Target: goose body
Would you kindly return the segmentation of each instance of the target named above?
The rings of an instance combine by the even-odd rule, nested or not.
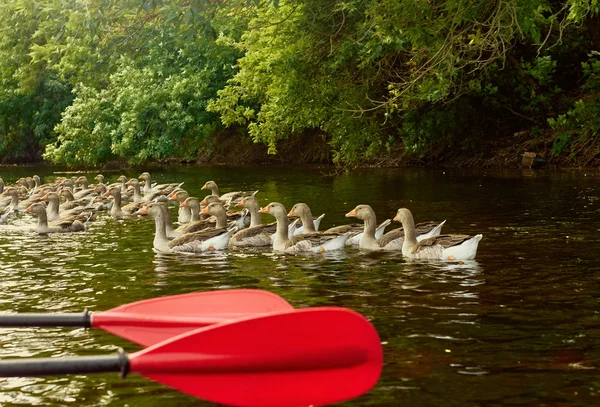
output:
[[[153,243],[154,249],[164,252],[184,252],[195,253],[210,250],[220,250],[227,247],[230,236],[234,233],[235,229],[215,228],[201,232],[189,233],[183,235],[171,241],[168,240],[166,231],[165,214],[169,211],[165,204],[161,202],[155,202],[145,206],[138,211],[142,215],[146,214],[152,216],[155,220],[155,235]],[[215,211],[217,217],[222,221],[223,219],[217,208]],[[206,208],[210,212],[213,208]]]
[[[404,242],[405,232],[402,228],[395,229],[384,234],[380,237],[376,237],[376,216],[372,208],[368,205],[359,205],[344,216],[349,217],[356,217],[364,221],[364,230],[359,239],[358,246],[360,249],[376,251],[382,250],[389,251],[400,251]],[[419,226],[419,229],[415,231],[418,241],[431,236],[439,235],[445,221],[438,224],[431,222],[427,222]]]
[[[267,213],[275,217],[277,221],[277,227],[273,243],[273,250],[279,252],[293,253],[296,252],[313,252],[317,253],[327,251],[340,250],[344,248],[345,243],[349,236],[348,234],[317,234],[319,233],[297,235],[290,239],[288,226],[289,222],[285,208],[281,203],[273,202],[258,211],[261,213]]]
[[[219,189],[217,185],[214,181],[208,181],[200,188],[203,190],[210,190],[212,195],[218,197],[221,201],[234,204],[246,196],[253,196],[259,191],[238,191],[226,193],[221,195],[219,192]]]
[[[181,187],[184,183],[170,183],[166,184],[152,185],[151,175],[147,172],[143,172],[138,178],[144,180],[145,182],[143,190],[144,197],[146,201],[152,201],[150,200],[160,199],[159,196],[163,196],[166,201],[166,195],[169,195],[172,191]],[[146,195],[154,195],[154,196],[146,198]]]
[[[189,223],[192,219],[192,212],[190,207],[186,205],[185,207],[181,205],[185,200],[189,198],[189,193],[183,189],[179,189],[172,192],[168,195],[169,199],[179,202],[179,205],[177,221],[180,224],[184,224]]]
[[[71,218],[59,219],[49,223],[47,217],[46,209],[43,203],[38,203],[33,204],[26,209],[25,212],[36,213],[38,216],[38,222],[36,228],[36,232],[40,234],[57,233],[84,231],[85,227],[83,223],[79,219],[72,217]]]
[[[291,230],[293,236],[301,234],[311,233],[315,233],[319,230],[320,222],[324,218],[325,214],[321,215],[315,219],[313,216],[311,211],[307,204],[303,203],[296,203],[288,213],[288,217],[299,217],[302,223],[302,225]]]
[[[400,208],[393,220],[401,222],[406,235],[403,243],[402,250],[403,255],[408,258],[417,259],[446,260],[471,260],[475,258],[479,242],[482,238],[482,233],[474,236],[462,235],[441,235],[422,240],[419,243],[416,238],[414,219],[411,212],[405,208]]]
[[[350,238],[346,242],[346,246],[359,247],[360,239],[362,238],[364,231],[364,225],[356,224],[351,224],[347,225],[342,225],[328,229],[323,233],[350,233]],[[386,227],[390,225],[392,220],[391,219],[387,219],[379,225],[378,225],[375,231],[375,238],[378,239],[382,237],[385,231]]]
[[[133,203],[133,202],[121,207],[121,186],[111,188],[106,191],[105,196],[113,195],[113,204],[110,210],[110,214],[113,218],[118,219],[126,218],[136,216],[135,212],[139,210],[143,206],[144,202]]]
[[[260,207],[256,198],[253,195],[245,197],[236,204],[236,206],[242,206],[249,211],[250,219],[250,227],[238,231],[230,238],[230,245],[240,247],[255,247],[268,246],[272,244],[272,236],[275,232],[277,227],[277,223],[265,224],[262,223],[261,213],[259,213]]]

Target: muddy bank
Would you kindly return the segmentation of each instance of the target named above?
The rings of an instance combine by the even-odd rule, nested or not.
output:
[[[401,145],[392,151],[359,164],[358,167],[391,167],[414,166],[460,168],[516,168],[523,166],[523,154],[528,153],[535,153],[534,167],[600,169],[600,148],[593,144],[576,146],[574,151],[557,157],[552,156],[551,151],[554,137],[550,136],[532,138],[528,132],[520,132],[500,139],[486,140],[476,147],[466,150],[437,146],[433,146],[425,156],[420,158],[405,153]],[[197,164],[226,165],[286,164],[333,164],[333,153],[326,136],[317,133],[300,136],[294,136],[278,144],[278,152],[274,155],[267,154],[267,147],[263,144],[253,143],[247,136],[224,134],[217,137],[212,147],[208,148],[197,160]]]

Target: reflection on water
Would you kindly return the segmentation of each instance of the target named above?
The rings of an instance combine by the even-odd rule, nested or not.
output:
[[[366,170],[334,177],[324,176],[320,171],[253,168],[180,167],[152,174],[158,182],[184,181],[192,196],[204,196],[200,188],[207,179],[218,181],[221,191],[261,189],[257,197],[262,205],[275,200],[290,208],[295,202],[307,202],[315,214],[326,213],[322,228],[347,223],[344,214],[361,202],[372,205],[380,220],[391,217],[400,206],[410,207],[418,221],[447,219],[445,233],[484,233],[476,261],[460,262],[405,261],[397,253],[367,253],[356,250],[315,255],[279,255],[264,249],[234,250],[193,255],[155,253],[152,249],[154,223],[146,219],[114,221],[103,216],[82,233],[43,237],[34,233],[35,219],[23,213],[0,227],[0,312],[81,312],[85,308],[98,311],[146,298],[196,291],[248,287],[267,289],[285,297],[294,307],[333,305],[354,308],[374,322],[384,345],[385,366],[380,382],[371,393],[342,405],[413,406],[527,406],[550,405],[586,406],[599,404],[600,382],[597,378],[600,325],[600,244],[597,238],[600,227],[600,175],[590,174],[502,171]],[[0,405],[171,406],[211,405],[134,375],[122,380],[112,374],[0,379]],[[0,331],[0,358],[111,354],[120,346],[133,353],[140,347],[101,331],[64,328],[11,328]],[[7,183],[35,172],[49,180],[55,176],[50,168],[10,168],[4,168],[1,175]],[[112,182],[119,174],[106,173]],[[139,172],[133,171],[124,175],[137,176]]]

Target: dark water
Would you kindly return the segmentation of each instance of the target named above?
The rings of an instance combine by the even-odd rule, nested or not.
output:
[[[9,226],[0,227],[0,312],[24,312],[106,310],[125,303],[158,296],[207,290],[246,287],[268,289],[288,299],[295,307],[334,305],[352,308],[367,316],[375,325],[384,344],[385,367],[378,385],[369,393],[343,406],[600,406],[600,244],[600,174],[559,172],[416,170],[366,170],[330,178],[317,169],[187,167],[152,173],[158,182],[183,181],[192,195],[205,196],[200,188],[208,179],[216,180],[222,191],[260,189],[259,202],[280,201],[289,209],[296,202],[308,202],[315,215],[325,212],[322,228],[347,222],[343,215],[360,203],[372,204],[380,220],[392,217],[398,207],[410,207],[417,221],[446,219],[445,233],[484,233],[476,261],[463,264],[404,261],[399,254],[367,254],[356,251],[324,256],[287,256],[254,250],[211,253],[197,256],[159,255],[152,251],[153,222],[146,220],[117,221],[104,217],[93,224],[86,233],[44,237]],[[206,406],[211,405],[131,374],[125,381],[112,374],[0,380],[0,406],[32,405],[141,406]],[[10,328],[0,332],[0,358],[110,354],[119,346],[132,353],[140,348],[102,331],[75,329]],[[38,173],[47,182],[56,176],[51,168],[0,168],[4,181],[13,182],[20,176]],[[108,181],[114,181],[120,173],[105,173]],[[33,222],[25,217],[15,223]],[[125,175],[138,176],[140,170]]]

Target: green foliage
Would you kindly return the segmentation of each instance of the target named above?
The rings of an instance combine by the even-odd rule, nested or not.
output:
[[[45,148],[44,158],[72,165],[96,165],[118,158],[134,163],[175,158],[190,161],[210,147],[223,126],[237,129],[230,134],[245,134],[275,153],[279,144],[291,135],[322,133],[329,140],[336,164],[356,164],[402,147],[416,156],[426,155],[433,146],[464,150],[480,146],[488,140],[525,129],[556,131],[553,153],[572,152],[577,145],[588,145],[597,133],[599,74],[597,55],[591,54],[593,17],[600,13],[600,0],[570,0],[564,3],[541,0],[509,0],[502,2],[383,0],[108,0],[6,0],[0,3],[0,149],[3,159],[35,159]]]
[[[600,69],[600,59],[593,57],[587,62],[582,63],[582,68],[586,79],[583,88],[591,92],[585,101],[581,99],[576,101],[566,113],[558,115],[556,118],[549,118],[548,123],[552,129],[557,133],[552,148],[552,155],[557,156],[567,151],[571,151],[571,154],[576,154],[589,147],[595,148],[600,147]]]

